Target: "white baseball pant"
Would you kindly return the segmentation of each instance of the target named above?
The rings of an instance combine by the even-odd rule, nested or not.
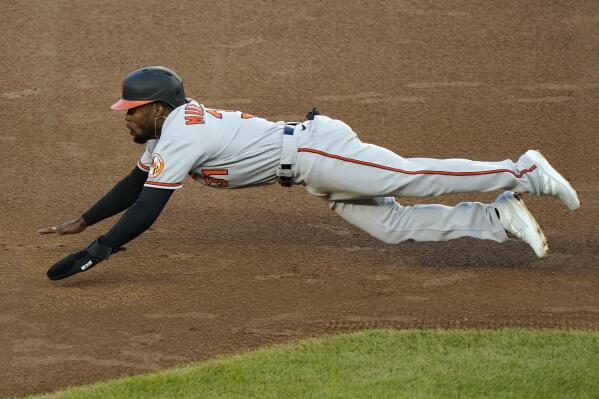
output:
[[[344,219],[386,243],[398,243],[405,240],[428,241],[442,241],[462,237],[494,240],[500,242],[507,241],[507,236],[493,207],[477,202],[460,203],[453,207],[442,205],[401,206],[394,197],[420,197],[459,193],[504,190],[535,193],[536,177],[534,171],[537,167],[523,160],[515,163],[509,160],[497,162],[486,162],[458,159],[404,158],[385,148],[361,142],[351,128],[341,121],[318,115],[314,121],[303,122],[308,128],[299,133],[299,146],[295,169],[294,183],[304,184],[309,193],[329,200],[330,207]]]

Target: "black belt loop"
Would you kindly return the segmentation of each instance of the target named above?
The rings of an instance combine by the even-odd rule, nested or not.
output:
[[[295,127],[290,125],[286,125],[288,124],[284,125],[284,134],[287,135],[293,135]]]

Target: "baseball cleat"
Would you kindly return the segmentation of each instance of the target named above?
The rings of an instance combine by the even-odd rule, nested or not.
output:
[[[568,181],[554,168],[550,164],[542,154],[536,150],[529,150],[523,155],[537,165],[537,169],[540,176],[540,194],[550,195],[558,198],[571,210],[576,210],[580,208],[580,202],[577,194]]]
[[[520,195],[507,191],[500,195],[492,205],[498,212],[501,224],[506,232],[522,240],[530,245],[534,251],[538,258],[542,258],[548,256],[548,246],[546,238],[538,223],[536,221],[525,205]]]

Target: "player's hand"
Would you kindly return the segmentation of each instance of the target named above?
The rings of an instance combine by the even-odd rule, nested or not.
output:
[[[86,223],[80,216],[78,219],[72,220],[61,224],[43,228],[38,229],[38,233],[43,234],[52,234],[54,233],[59,235],[70,234],[75,234],[79,233],[83,231],[88,227]]]
[[[102,261],[101,259],[91,256],[85,248],[84,250],[68,255],[56,263],[47,270],[47,275],[50,280],[59,280],[73,275],[90,269]]]

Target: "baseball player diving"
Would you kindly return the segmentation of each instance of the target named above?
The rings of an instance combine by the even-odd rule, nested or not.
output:
[[[549,255],[547,241],[540,227],[526,207],[520,193],[558,197],[570,211],[578,209],[580,204],[577,193],[537,150],[528,150],[516,161],[485,162],[459,159],[404,158],[385,148],[362,142],[351,128],[341,121],[322,115],[315,109],[309,112],[306,120],[300,123],[273,122],[238,111],[214,109],[186,96],[181,78],[169,68],[154,66],[136,70],[125,77],[122,84],[122,98],[112,105],[113,110],[126,112],[126,124],[134,141],[146,147],[135,168],[92,207],[75,220],[38,230],[42,234],[75,234],[115,214],[126,211],[114,226],[84,249],[67,256],[52,266],[46,274],[50,280],[59,280],[90,269],[120,250],[127,243],[146,231],[158,217],[176,189],[180,189],[187,175],[201,184],[218,189],[233,189],[279,182],[282,186],[303,185],[309,193],[327,200],[330,208],[347,221],[386,243],[396,244],[406,240],[441,241],[467,237],[504,242],[512,235],[528,243],[539,258]],[[401,206],[394,197],[420,197],[469,192],[486,192],[506,189],[493,203],[465,202],[452,207],[443,205]]]

